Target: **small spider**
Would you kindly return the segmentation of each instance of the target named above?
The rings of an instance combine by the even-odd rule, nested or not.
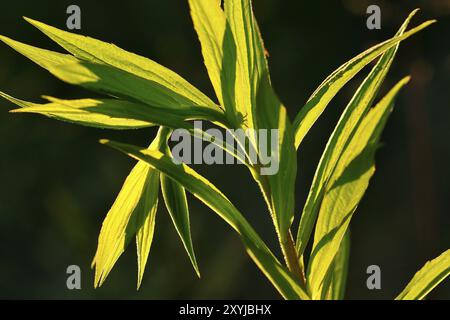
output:
[[[238,112],[237,115],[237,120],[239,125],[244,124],[246,127],[247,123],[247,119],[248,115],[247,112],[244,116],[241,112]]]

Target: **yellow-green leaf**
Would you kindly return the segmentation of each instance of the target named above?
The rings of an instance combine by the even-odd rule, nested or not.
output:
[[[375,107],[371,109],[358,126],[352,138],[349,142],[340,158],[328,183],[321,204],[314,234],[314,240],[307,273],[309,291],[313,299],[319,299],[327,289],[323,287],[326,282],[326,278],[330,270],[354,212],[364,193],[374,172],[374,156],[380,135],[390,113],[396,96],[401,88],[408,82],[409,78],[405,78],[396,85]]]
[[[240,236],[248,253],[257,265],[283,297],[289,299],[309,299],[309,297],[301,287],[297,280],[280,263],[263,241],[244,217],[228,199],[211,183],[206,179],[197,173],[191,168],[183,164],[175,165],[170,157],[160,152],[151,150],[147,150],[125,144],[103,140],[101,142],[119,150],[135,158],[146,162],[151,166],[157,169],[179,183],[191,193],[207,205],[231,226]]]
[[[155,176],[159,173],[143,162],[139,162],[133,169],[127,178],[121,190],[114,203],[103,222],[98,242],[98,246],[95,258],[95,286],[101,286],[105,280],[117,260],[124,251],[132,238],[135,236],[138,230],[148,230],[148,225],[144,226],[149,215],[150,224],[154,224],[154,217],[157,203],[153,202],[153,197],[150,198],[145,196],[152,192],[157,194],[159,191],[159,186],[155,184]],[[140,283],[145,263],[141,258],[139,252],[139,270],[138,283]],[[141,256],[146,260],[147,256],[145,253]]]
[[[289,236],[289,229],[292,223],[294,217],[295,189],[295,183],[297,171],[297,160],[293,136],[292,127],[287,114],[286,109],[280,102],[273,91],[266,76],[261,82],[257,95],[258,109],[257,121],[260,129],[263,128],[267,131],[267,141],[264,142],[268,149],[275,157],[270,165],[277,168],[277,172],[267,172],[266,175],[259,175],[258,178],[261,181],[262,189],[266,191],[266,196],[269,202],[276,228],[281,242],[286,245]],[[272,130],[276,130],[277,135],[276,146],[274,147],[271,142],[272,138]],[[263,165],[260,170],[265,168]],[[262,139],[261,135],[258,139]]]
[[[360,123],[371,106],[389,70],[395,56],[399,43],[387,51],[386,51],[359,87],[344,111],[328,141],[317,168],[302,214],[298,230],[297,239],[297,246],[298,254],[302,256],[310,237],[317,218],[318,213],[327,184],[343,151]],[[397,36],[402,35],[416,11],[413,11],[398,31]]]
[[[206,67],[212,84],[220,104],[225,107],[228,118],[234,126],[238,126],[239,122],[237,116],[235,96],[236,60],[236,46],[224,13],[222,9],[220,0],[189,0],[191,15],[193,22],[201,44],[204,61]]]
[[[177,232],[181,240],[196,273],[200,278],[200,273],[194,252],[191,233],[190,224],[189,208],[184,187],[174,180],[164,174],[160,174],[161,188],[165,204]],[[172,157],[170,150],[166,144],[163,144],[162,151],[168,156]]]
[[[436,21],[432,20],[423,23],[399,36],[394,37],[370,48],[344,64],[333,72],[316,90],[309,99],[305,106],[301,109],[294,121],[295,139],[295,146],[298,148],[311,127],[322,113],[328,104],[344,85],[350,80],[364,67],[383,53],[407,38],[427,27]]]
[[[396,300],[421,300],[440,283],[446,279],[446,277],[450,275],[450,249],[449,249],[436,258],[428,262],[417,272],[409,283],[401,293],[397,296]]]
[[[9,111],[15,113],[35,113],[59,120],[97,128],[114,129],[118,130],[123,129],[134,129],[148,127],[158,125],[164,125],[177,128],[187,126],[184,122],[186,118],[175,113],[170,113],[159,108],[154,108],[144,105],[121,100],[109,99],[90,99],[64,100],[51,97],[45,97],[51,103],[41,104],[29,102],[17,99],[0,92],[0,96],[8,100],[22,108]]]
[[[235,43],[235,61],[224,58],[226,68],[235,68],[234,92],[236,104],[236,111],[245,117],[242,126],[262,130],[267,130],[267,141],[260,141],[262,135],[249,137],[250,144],[254,146],[261,156],[261,142],[275,157],[277,172],[261,174],[261,169],[266,169],[259,167],[251,173],[258,183],[268,204],[285,258],[288,258],[285,251],[291,236],[289,231],[294,215],[294,193],[296,173],[296,155],[294,146],[293,131],[285,108],[276,95],[271,85],[269,72],[265,54],[264,46],[255,17],[252,10],[252,4],[250,0],[225,0],[224,5],[226,17]],[[278,130],[278,135],[275,146],[271,144],[272,130]],[[290,262],[286,259],[291,269]]]
[[[135,54],[124,50],[112,44],[88,37],[61,30],[32,19],[24,18],[30,23],[36,27],[50,38],[76,57],[82,60],[90,61],[99,64],[108,65],[149,81],[148,91],[156,91],[167,98],[175,100],[182,105],[190,106],[195,105],[203,106],[218,109],[218,107],[206,96],[179,75],[172,71],[147,58]]]
[[[138,289],[141,285],[151,246],[152,245],[155,226],[155,219],[158,206],[159,180],[159,174],[156,170],[148,169],[147,185],[141,196],[142,200],[138,203],[142,208],[136,208],[137,216],[137,229],[136,236],[137,258],[138,271],[137,284]]]
[[[330,274],[331,281],[326,298],[332,300],[340,300],[344,299],[345,292],[349,267],[350,245],[350,230],[348,229],[342,241],[339,249],[333,262],[332,271]]]
[[[155,84],[148,80],[135,75],[115,68],[108,65],[101,64],[80,60],[70,55],[58,53],[24,44],[6,37],[1,36],[0,39],[5,43],[34,62],[47,70],[55,76],[64,81],[74,85],[79,85],[88,89],[102,93],[106,93],[116,97],[120,97],[127,100],[136,101],[154,108],[159,108],[162,110],[167,110],[167,114],[175,112],[189,119],[203,119],[221,123],[226,123],[222,110],[206,106],[196,105],[191,102],[179,97],[174,93],[170,95],[166,93],[162,87]]]
[[[136,236],[138,260],[138,287],[140,286],[152,241],[155,222],[155,216],[158,204],[159,184],[159,172],[143,161],[139,161],[126,179],[115,201],[103,222],[99,237],[97,251],[93,263],[95,267],[95,286],[101,286],[112,269],[117,260],[124,251],[132,238]],[[166,139],[167,131],[160,128],[157,136],[149,147],[152,150],[158,150]]]

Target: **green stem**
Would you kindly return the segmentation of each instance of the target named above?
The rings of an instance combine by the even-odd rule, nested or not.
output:
[[[281,248],[285,257],[287,267],[291,272],[299,278],[303,286],[306,287],[306,279],[304,269],[300,262],[295,245],[291,231],[289,229],[288,235],[285,241],[280,242]]]

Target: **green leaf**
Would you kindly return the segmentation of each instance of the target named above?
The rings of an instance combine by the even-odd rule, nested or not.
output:
[[[147,90],[153,92],[157,92],[168,100],[173,100],[181,105],[190,106],[195,105],[209,107],[213,109],[219,108],[206,96],[184,79],[174,72],[164,67],[149,59],[124,50],[112,44],[104,42],[88,37],[64,31],[31,19],[24,18],[30,23],[37,28],[62,47],[79,59],[89,61],[98,64],[108,65],[136,76],[143,79],[148,80],[149,86]]]
[[[215,212],[231,226],[240,236],[248,253],[257,265],[285,299],[309,299],[309,297],[293,277],[279,262],[270,250],[247,221],[231,202],[212,184],[206,179],[198,174],[191,168],[183,164],[175,165],[170,157],[158,151],[141,149],[137,147],[115,142],[111,142],[107,140],[100,141],[133,157],[146,162],[151,166],[157,169],[162,173],[181,184],[187,190],[203,202]]]
[[[147,186],[142,194],[142,201],[140,201],[141,208],[138,209],[137,224],[138,228],[136,234],[137,260],[138,269],[137,286],[138,290],[141,285],[143,276],[145,271],[145,268],[152,243],[155,226],[155,219],[158,206],[159,178],[159,173],[155,170],[150,169],[147,178]]]
[[[323,153],[316,171],[302,214],[298,230],[297,239],[297,246],[298,254],[302,256],[309,240],[317,218],[323,196],[329,180],[346,146],[353,135],[356,129],[370,108],[389,70],[397,51],[399,44],[386,51],[362,83],[345,109],[329,140]],[[396,36],[401,36],[406,29],[411,19],[417,11],[413,11],[398,31]]]
[[[204,61],[206,67],[212,84],[220,104],[224,106],[228,118],[233,124],[233,126],[239,126],[239,121],[237,115],[235,96],[236,50],[234,40],[224,13],[222,9],[220,0],[189,0],[192,19],[201,44]]]
[[[258,128],[258,126],[256,118],[258,114],[257,107],[257,92],[261,82],[264,78],[269,76],[269,74],[264,47],[257,23],[252,10],[252,5],[250,0],[225,0],[224,5],[225,13],[228,23],[226,31],[225,29],[226,37],[230,31],[234,40],[234,45],[228,45],[227,49],[228,56],[224,56],[225,68],[232,70],[230,73],[235,75],[234,86],[234,92],[236,112],[242,116],[244,120],[241,126],[251,128]],[[249,140],[254,143],[254,139]]]
[[[450,275],[450,249],[449,249],[436,258],[428,262],[417,272],[409,283],[401,293],[397,296],[396,300],[422,300],[432,290],[448,276]]]
[[[236,111],[244,116],[245,120],[242,126],[259,130],[264,129],[268,132],[266,141],[258,141],[258,137],[254,136],[249,137],[250,144],[256,147],[258,154],[262,154],[259,148],[261,142],[270,148],[271,154],[275,156],[278,168],[277,172],[264,175],[260,175],[261,167],[251,172],[253,176],[260,186],[270,210],[282,249],[289,266],[292,270],[286,251],[286,247],[290,242],[291,235],[289,231],[294,215],[294,193],[297,164],[292,128],[285,108],[279,100],[271,86],[269,73],[264,46],[252,9],[251,0],[226,0],[224,4],[225,12],[235,44],[235,61],[224,59],[228,64],[224,67],[235,68],[236,79],[235,83]],[[271,145],[272,130],[278,130],[278,137],[276,147]]]
[[[15,41],[6,37],[0,36],[0,40],[39,65],[63,81],[67,82],[74,85],[79,85],[88,89],[102,93],[106,93],[116,97],[120,97],[127,100],[135,101],[153,108],[158,108],[160,114],[162,110],[166,110],[166,114],[171,113],[176,113],[188,119],[203,119],[221,123],[226,123],[223,112],[219,109],[206,106],[196,105],[186,99],[178,97],[174,94],[168,95],[161,86],[157,86],[148,80],[110,66],[80,60],[72,56],[38,48]]]
[[[103,222],[99,237],[97,251],[93,263],[95,267],[95,286],[101,286],[112,269],[117,260],[124,251],[132,238],[136,235],[136,239],[138,259],[138,278],[137,285],[140,286],[152,241],[155,223],[155,216],[158,204],[159,182],[159,172],[141,160],[136,165],[126,179],[115,201]],[[148,149],[159,149],[165,138],[166,131],[160,130],[157,136]]]
[[[330,284],[327,298],[333,300],[343,300],[344,298],[347,280],[349,264],[350,248],[351,243],[350,240],[350,230],[348,229],[342,241],[339,249],[334,260],[332,268],[332,272],[330,272],[331,283]]]
[[[186,117],[176,114],[176,112],[167,114],[167,111],[158,108],[154,108],[144,105],[121,100],[109,99],[90,99],[64,100],[51,97],[45,97],[51,103],[41,104],[33,103],[17,99],[0,92],[0,96],[21,107],[20,109],[11,110],[10,112],[17,113],[35,113],[59,120],[92,127],[108,129],[135,129],[159,125],[164,125],[177,128],[186,126]]]
[[[160,175],[161,184],[161,188],[166,207],[168,211],[177,232],[190,259],[194,269],[199,278],[200,274],[193,247],[190,225],[189,209],[185,190],[182,185],[163,174]],[[167,156],[172,157],[169,147],[165,144],[162,149],[162,150]]]
[[[226,31],[226,35],[231,32],[234,44],[228,46],[227,56],[222,59],[228,63],[224,67],[231,70],[235,76],[233,80],[236,113],[240,114],[243,120],[246,120],[241,123],[241,127],[252,128],[256,127],[254,118],[256,114],[255,110],[256,106],[256,94],[257,84],[259,80],[258,70],[256,68],[256,54],[253,39],[253,18],[252,9],[249,1],[231,0],[226,0],[224,3],[225,14],[228,22]],[[253,136],[249,139],[253,145],[256,145]]]
[[[407,38],[434,23],[436,21],[432,20],[423,23],[400,36],[396,36],[390,39],[372,47],[347,62],[333,72],[316,90],[309,99],[305,106],[301,109],[294,121],[295,141],[296,148],[298,148],[311,127],[326,108],[328,104],[344,85],[356,75],[363,68],[383,53]]]
[[[257,177],[261,180],[267,180],[268,184],[262,181],[262,188],[267,185],[266,195],[270,204],[275,225],[281,242],[285,245],[289,240],[289,229],[293,221],[294,215],[295,193],[295,183],[297,171],[297,158],[294,146],[292,127],[285,108],[280,102],[273,91],[266,76],[261,82],[258,92],[257,100],[259,109],[257,120],[260,128],[265,128],[268,132],[266,146],[271,146],[272,130],[277,130],[278,139],[276,143],[276,149],[271,148],[271,153],[276,156],[273,161],[277,163],[278,169],[274,174],[270,174]],[[265,169],[264,166],[259,169]]]
[[[392,109],[394,100],[400,89],[408,82],[410,78],[406,78],[401,81],[373,108],[367,114],[359,125],[340,158],[328,183],[321,204],[314,235],[314,241],[307,274],[309,291],[313,299],[319,299],[327,289],[323,287],[326,282],[327,274],[331,271],[331,267],[335,258],[354,212],[365,191],[374,172],[374,156],[382,130]]]
[[[101,286],[105,280],[117,260],[124,251],[131,240],[136,234],[140,230],[138,238],[143,241],[145,236],[153,233],[154,217],[158,201],[154,201],[154,197],[148,197],[149,194],[159,192],[159,187],[156,183],[158,175],[157,171],[149,167],[146,163],[140,162],[133,169],[127,178],[121,190],[103,223],[98,242],[98,246],[95,258],[95,286]],[[147,257],[145,246],[141,246],[138,252],[139,268],[138,285],[140,282]]]

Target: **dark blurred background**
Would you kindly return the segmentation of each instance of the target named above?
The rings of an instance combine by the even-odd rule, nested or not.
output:
[[[347,299],[393,299],[421,266],[450,246],[450,142],[450,57],[449,44],[450,22],[450,0],[407,1],[369,1],[357,0],[335,1],[294,1],[256,0],[254,5],[269,54],[274,87],[287,106],[292,118],[322,80],[338,66],[366,48],[393,35],[411,10],[419,6],[422,10],[413,21],[412,26],[435,17],[439,22],[403,43],[382,93],[405,75],[412,74],[413,80],[402,93],[382,138],[384,144],[377,154],[377,172],[352,222],[352,244]],[[275,291],[246,255],[238,238],[222,220],[195,199],[190,198],[192,233],[203,279],[197,279],[163,205],[158,212],[156,232],[142,288],[136,292],[136,261],[134,244],[121,257],[104,286],[93,290],[93,272],[89,266],[94,254],[101,222],[135,161],[97,143],[103,137],[144,146],[154,135],[154,129],[123,132],[102,131],[68,124],[33,115],[13,115],[6,112],[14,106],[2,100],[0,114],[0,298],[110,298],[163,299],[280,298]],[[107,1],[32,1],[17,0],[0,2],[0,33],[30,44],[60,51],[62,50],[20,17],[27,16],[64,29],[67,5],[78,4],[82,12],[82,33],[116,44],[126,49],[151,58],[176,71],[210,96],[215,97],[202,61],[199,42],[193,29],[186,0],[135,0],[118,3]],[[3,44],[0,48],[0,90],[26,100],[39,101],[42,94],[66,98],[95,96],[87,91],[64,84]],[[230,197],[270,244],[275,244],[273,229],[257,187],[243,167],[232,166],[196,167]],[[310,133],[299,153],[299,174],[297,182],[296,211],[300,213],[322,150],[341,112],[367,70],[336,97]],[[373,264],[380,265],[382,272],[382,290],[369,291],[366,287],[366,267]],[[82,290],[66,290],[66,267],[77,263],[82,269]],[[366,7],[375,3],[382,8],[382,29],[371,31],[366,28]],[[435,299],[450,299],[450,281],[446,281],[428,297]]]

